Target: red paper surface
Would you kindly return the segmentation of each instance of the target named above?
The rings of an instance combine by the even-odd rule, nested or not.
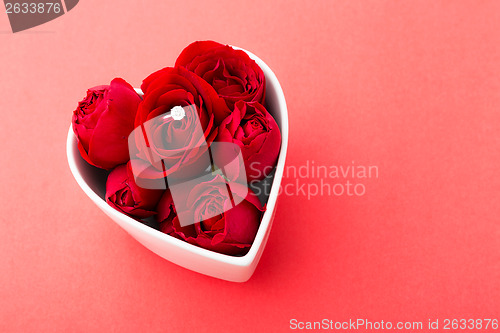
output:
[[[303,321],[365,319],[373,321],[422,321],[461,318],[500,318],[500,196],[500,3],[496,1],[221,1],[214,2],[172,1],[144,2],[84,0],[61,18],[24,32],[12,34],[6,13],[0,11],[0,142],[1,148],[0,189],[0,332],[55,331],[89,332],[186,331],[212,332],[289,331],[292,319]],[[295,187],[299,194],[281,196],[269,242],[255,273],[247,283],[237,284],[210,278],[176,266],[145,249],[93,205],[73,179],[66,161],[65,143],[72,112],[89,87],[107,83],[118,75],[137,87],[150,72],[174,64],[177,54],[192,41],[206,39],[240,46],[258,55],[274,70],[282,84],[289,108],[290,136],[287,165],[298,168],[307,164],[330,166],[377,166],[378,177],[353,180],[364,185],[365,195],[303,195],[300,184],[321,184],[321,178],[299,179],[299,187],[292,174],[283,180],[290,194]],[[346,179],[327,179],[330,184],[345,183]]]

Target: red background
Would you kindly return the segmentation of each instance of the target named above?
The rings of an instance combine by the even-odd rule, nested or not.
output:
[[[437,318],[500,318],[499,150],[500,146],[500,1],[262,1],[161,1],[155,2],[82,0],[71,12],[53,21],[22,33],[11,34],[6,13],[0,12],[0,140],[1,144],[0,189],[0,331],[194,331],[288,331],[290,318],[306,321],[366,318],[373,321],[424,321]],[[282,196],[266,250],[253,277],[247,283],[235,284],[200,275],[169,263],[142,247],[94,206],[72,179],[65,157],[65,140],[72,112],[88,87],[106,83],[119,75],[136,87],[152,71],[173,64],[178,54],[189,42],[208,39],[240,46],[258,55],[274,70],[282,84],[289,108],[290,136],[287,164],[299,167],[309,161],[324,165],[376,165],[379,169],[379,179],[365,180],[365,196]]]

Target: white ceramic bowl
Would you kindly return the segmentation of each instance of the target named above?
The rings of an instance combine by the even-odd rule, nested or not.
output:
[[[147,248],[165,259],[191,270],[228,281],[241,282],[247,281],[252,275],[259,261],[267,241],[272,225],[281,181],[283,174],[287,150],[289,129],[287,108],[283,92],[279,82],[272,70],[259,58],[250,52],[244,50],[262,69],[266,78],[266,104],[269,111],[274,117],[281,130],[282,139],[281,148],[276,170],[267,203],[267,207],[254,241],[248,253],[240,257],[231,256],[218,253],[198,247],[168,235],[135,220],[119,212],[107,204],[104,199],[105,177],[101,171],[89,165],[81,158],[77,146],[77,141],[71,126],[68,133],[67,142],[67,156],[71,171],[78,184],[91,200],[106,214],[133,237]]]

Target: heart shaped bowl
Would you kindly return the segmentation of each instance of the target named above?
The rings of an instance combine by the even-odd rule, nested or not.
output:
[[[262,69],[266,78],[266,105],[268,110],[274,117],[281,131],[282,140],[279,157],[267,200],[267,209],[264,214],[259,228],[253,243],[247,254],[239,257],[217,253],[188,243],[161,232],[147,225],[141,223],[109,206],[104,199],[105,194],[106,172],[90,165],[80,156],[77,146],[77,140],[70,125],[67,140],[67,157],[72,174],[83,191],[102,211],[140,243],[156,254],[174,263],[191,270],[207,275],[225,280],[237,282],[245,282],[251,277],[259,261],[266,244],[272,225],[285,164],[289,131],[288,116],[285,98],[278,79],[269,67],[259,58],[250,52],[240,48],[233,47],[245,51]]]

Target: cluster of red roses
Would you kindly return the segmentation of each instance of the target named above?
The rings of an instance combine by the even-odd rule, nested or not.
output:
[[[181,52],[174,67],[167,67],[148,76],[141,85],[143,95],[139,94],[124,79],[116,78],[108,85],[89,88],[86,98],[80,102],[73,115],[73,129],[76,135],[81,156],[90,164],[110,171],[106,185],[106,201],[116,209],[138,220],[154,216],[159,223],[161,231],[188,242],[223,254],[244,255],[251,246],[265,209],[247,183],[263,180],[276,163],[281,143],[281,136],[278,126],[265,107],[265,76],[260,67],[243,51],[211,41],[193,42]],[[233,163],[239,156],[241,163]]]

